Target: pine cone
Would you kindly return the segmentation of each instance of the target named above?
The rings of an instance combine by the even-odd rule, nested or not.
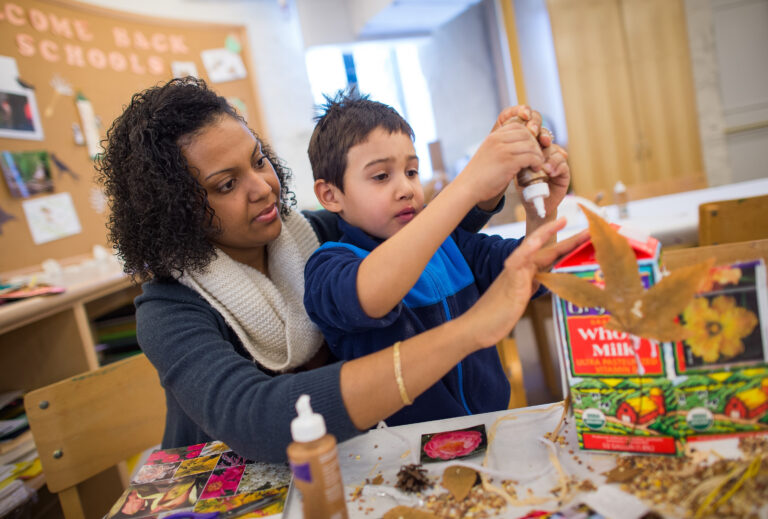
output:
[[[433,484],[427,475],[427,470],[422,468],[420,464],[403,465],[397,475],[397,481],[395,487],[405,492],[413,493],[422,491],[427,488],[431,488]]]

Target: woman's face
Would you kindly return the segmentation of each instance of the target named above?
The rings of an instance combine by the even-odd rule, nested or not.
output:
[[[236,119],[228,115],[223,115],[186,140],[182,140],[182,152],[190,166],[191,172],[206,191],[209,203],[219,221],[222,232],[211,236],[211,242],[237,261],[259,268],[263,263],[265,245],[280,236],[282,222],[279,216],[280,182],[272,165],[262,151],[261,144],[246,126]]]

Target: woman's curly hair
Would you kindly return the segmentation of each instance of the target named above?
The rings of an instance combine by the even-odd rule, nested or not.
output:
[[[224,98],[209,89],[203,80],[191,76],[171,81],[135,94],[122,114],[113,123],[104,142],[105,153],[97,160],[98,181],[103,185],[112,210],[107,224],[109,238],[125,265],[125,271],[135,277],[164,279],[178,277],[185,271],[205,268],[216,255],[210,238],[221,231],[220,223],[208,202],[206,192],[191,173],[181,150],[181,143],[194,136],[222,115],[228,115],[246,123]],[[288,188],[287,182],[291,176],[290,171],[262,140],[262,150],[275,169],[281,185],[281,213],[285,216],[296,203],[294,194]]]

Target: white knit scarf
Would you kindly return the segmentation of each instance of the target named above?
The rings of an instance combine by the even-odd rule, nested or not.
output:
[[[251,267],[236,261],[220,250],[216,250],[217,256],[205,270],[185,273],[178,281],[195,290],[224,317],[227,323],[235,332],[246,349],[259,364],[273,371],[285,371],[302,366],[313,357],[323,343],[322,335],[309,318],[304,308],[304,269],[306,261],[319,244],[318,240],[308,221],[296,211],[284,217],[280,237],[267,245],[269,278]]]

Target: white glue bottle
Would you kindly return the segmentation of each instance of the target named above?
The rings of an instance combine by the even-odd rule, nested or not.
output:
[[[348,514],[344,494],[344,488],[339,465],[335,438],[326,432],[325,421],[321,415],[312,411],[309,395],[304,394],[299,397],[296,403],[297,417],[291,421],[291,431],[293,442],[287,448],[287,454],[296,487],[301,492],[303,504],[303,518],[308,519],[348,519]]]

